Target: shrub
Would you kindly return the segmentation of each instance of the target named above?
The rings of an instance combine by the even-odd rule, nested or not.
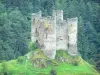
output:
[[[72,58],[72,65],[74,66],[78,66],[80,62],[79,57],[75,56],[73,57]]]
[[[37,49],[38,47],[36,43],[30,42],[29,45],[29,49],[30,51],[33,50]]]
[[[57,75],[55,70],[53,68],[50,72],[50,75]]]
[[[8,75],[7,70],[7,65],[4,61],[2,64],[2,72],[4,75]]]
[[[23,56],[19,56],[17,60],[17,62],[22,63],[23,63],[24,59],[24,57]]]
[[[72,64],[75,66],[78,66],[78,62],[74,61]]]

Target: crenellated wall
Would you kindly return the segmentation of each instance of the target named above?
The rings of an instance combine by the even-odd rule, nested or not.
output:
[[[46,56],[52,59],[54,59],[56,54],[56,50],[64,50],[68,51],[69,54],[73,55],[77,55],[77,27],[78,19],[76,18],[72,18],[65,20],[63,20],[63,10],[53,10],[53,12],[52,16],[44,17],[41,16],[41,11],[40,11],[37,13],[33,13],[32,16],[32,21],[31,38],[32,42],[34,42],[38,43],[38,44],[40,48],[44,53]]]

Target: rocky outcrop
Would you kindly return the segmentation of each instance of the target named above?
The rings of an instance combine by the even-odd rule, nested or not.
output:
[[[57,65],[56,61],[49,58],[45,56],[43,52],[40,50],[35,50],[37,51],[33,51],[30,56],[30,59],[34,67],[40,68],[44,68],[48,66],[49,65]]]
[[[40,68],[44,68],[50,65],[56,66],[60,64],[58,63],[63,63],[76,64],[80,61],[78,57],[79,56],[73,56],[69,55],[66,51],[62,50],[57,50],[55,59],[51,59],[46,56],[43,52],[44,51],[42,51],[38,49],[34,51],[28,54],[27,54],[29,58],[30,62],[32,62],[34,68],[35,67]]]

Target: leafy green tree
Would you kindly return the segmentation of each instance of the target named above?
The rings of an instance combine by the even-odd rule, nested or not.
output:
[[[10,59],[18,57],[19,55],[23,55],[27,53],[28,51],[28,45],[27,43],[29,38],[28,37],[30,31],[29,24],[30,22],[26,19],[28,18],[24,17],[18,9],[15,10],[7,12],[5,11],[4,12],[2,11],[2,13],[0,13],[1,14],[0,17],[0,53],[1,57],[0,55],[0,60],[10,60]],[[6,9],[3,9],[3,4],[2,6],[2,10],[4,10]]]
[[[9,18],[12,22],[11,26],[12,30],[11,30],[13,34],[13,37],[12,37],[14,40],[12,46],[13,50],[14,48],[14,53],[16,56],[14,57],[20,56],[18,55],[23,55],[28,52],[27,38],[26,36],[29,34],[25,32],[29,31],[28,26],[28,22],[26,18],[25,20],[25,17],[19,12],[21,11],[16,10],[14,11],[13,11],[9,14]],[[16,53],[17,53],[17,54],[16,55]]]

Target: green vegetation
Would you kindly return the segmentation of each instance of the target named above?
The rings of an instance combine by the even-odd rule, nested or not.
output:
[[[29,50],[31,51],[37,49],[38,49],[38,45],[34,42],[35,43],[31,42],[29,44]]]
[[[69,55],[66,55],[66,54],[63,56],[70,57],[69,59],[69,61],[71,57],[73,60],[76,60],[77,58],[78,65],[73,65],[73,63],[69,63],[65,62],[62,63],[57,61],[56,59],[52,60],[48,58],[45,56],[44,55],[40,50],[36,50],[33,52],[29,52],[31,53],[25,55],[25,57],[19,57],[18,59],[9,61],[7,62],[0,63],[0,75],[4,75],[2,74],[7,73],[7,75],[99,75],[99,73],[93,68],[94,67],[88,64],[88,63],[81,59],[81,57],[76,57],[76,59],[73,59],[74,58]],[[53,63],[51,64],[46,65],[48,66],[42,67],[34,67],[34,64],[32,60],[31,59],[37,60],[42,58],[47,60],[43,60],[44,62],[50,60],[52,61],[49,63]],[[64,51],[60,51],[62,56],[63,53],[65,53]],[[26,56],[26,55],[30,57],[30,59],[25,58]],[[56,65],[52,65],[55,64],[54,61],[58,64]],[[39,65],[43,62],[38,63],[40,64],[36,64]],[[33,53],[37,54],[35,55],[33,55]],[[22,63],[19,63],[20,62]]]
[[[17,57],[22,56],[24,55],[35,48],[36,47],[31,44],[29,45],[30,40],[31,26],[31,14],[40,10],[43,12],[43,16],[51,15],[53,9],[63,9],[64,13],[64,19],[75,17],[78,17],[78,50],[81,55],[83,59],[90,63],[94,65],[99,72],[100,70],[100,0],[0,0],[0,62],[7,61],[9,60],[19,58]],[[66,59],[71,57],[67,57],[64,56],[62,57]],[[78,63],[74,62],[74,65],[78,65]],[[57,58],[57,60],[63,59],[61,58]],[[1,68],[0,66],[0,70],[1,72]],[[70,61],[69,64],[71,61],[70,59]],[[63,62],[62,60],[61,62]],[[1,63],[0,65],[1,67]]]

